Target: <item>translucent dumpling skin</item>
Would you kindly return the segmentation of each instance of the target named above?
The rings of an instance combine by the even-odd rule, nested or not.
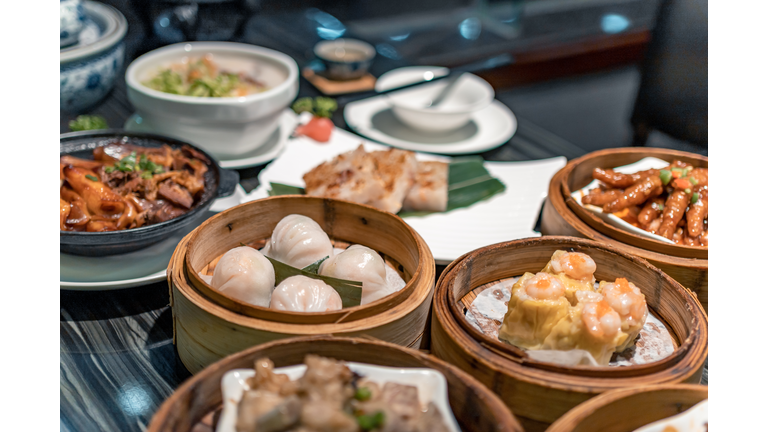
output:
[[[306,216],[296,214],[292,214],[283,218],[276,226],[269,241],[263,250],[264,255],[296,268],[303,268],[323,258],[333,256],[333,246],[328,236],[314,220]]]
[[[279,310],[301,312],[322,312],[338,310],[342,309],[342,301],[337,291],[332,288],[321,280],[311,278],[304,276],[298,275],[287,278],[276,287],[272,295],[269,308]]]
[[[273,265],[258,250],[245,246],[232,249],[223,255],[215,267],[213,277],[210,284],[214,288],[230,296],[251,304],[265,307],[269,305],[271,294],[274,289],[275,279]]]
[[[352,245],[347,249],[323,262],[320,267],[319,274],[336,278],[354,281],[363,282],[362,299],[361,304],[371,303],[397,291],[388,285],[386,277],[386,265],[383,259],[373,249],[360,245]]]

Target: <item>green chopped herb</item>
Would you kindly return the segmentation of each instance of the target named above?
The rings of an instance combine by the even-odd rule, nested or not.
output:
[[[691,193],[691,189],[690,188],[686,188],[685,190],[684,188],[684,192],[687,194],[690,194]]]
[[[661,211],[665,210],[664,209],[664,204],[662,203],[661,202],[658,206],[658,210]]]
[[[666,185],[670,182],[672,178],[672,174],[670,170],[661,170],[660,173],[660,177],[662,181],[663,184]]]
[[[365,401],[371,398],[372,394],[372,393],[368,387],[359,387],[356,392],[354,396],[356,400],[361,401]]]
[[[691,204],[695,204],[699,199],[700,198],[700,194],[697,192],[696,192],[692,194],[691,203]]]
[[[141,174],[141,178],[144,179],[151,179],[153,176],[152,172],[148,171],[143,171]]]
[[[113,166],[108,166],[104,168],[105,172],[109,174],[110,173],[114,172],[116,168]]]
[[[384,425],[384,414],[381,410],[372,415],[361,415],[357,417],[358,425],[365,431],[369,431],[380,427]]]
[[[694,186],[698,184],[699,183],[698,180],[692,177],[690,178],[688,178],[688,179],[693,186],[694,184]]]
[[[309,97],[304,97],[296,100],[292,105],[292,109],[298,114],[302,112],[309,112],[316,116],[330,118],[334,112],[338,107],[336,100],[332,98],[324,97],[317,97],[313,99]]]
[[[310,97],[305,97],[297,99],[293,104],[291,108],[293,109],[295,113],[299,114],[303,112],[307,112],[314,113],[314,108],[313,99]]]
[[[93,175],[87,174],[85,177],[90,180],[93,181],[99,181],[99,179]]]
[[[103,117],[96,115],[79,115],[76,119],[69,122],[69,127],[71,131],[83,131],[87,130],[108,129],[109,127],[106,121]]]

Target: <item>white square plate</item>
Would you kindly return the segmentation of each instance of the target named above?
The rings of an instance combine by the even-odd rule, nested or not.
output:
[[[408,216],[403,219],[422,236],[430,248],[437,264],[445,265],[466,253],[491,244],[517,239],[541,236],[533,230],[543,201],[546,197],[548,186],[553,175],[566,164],[566,157],[556,157],[544,160],[521,162],[486,162],[485,166],[491,174],[505,184],[506,191],[468,207],[442,213],[434,213],[423,216]],[[362,143],[367,151],[385,150],[389,147],[372,142],[346,131],[335,128],[328,143],[319,143],[304,136],[291,140],[283,153],[259,174],[260,186],[247,195],[244,202],[268,197],[269,182],[304,187],[303,175],[319,164],[345,152],[353,150]],[[417,159],[449,161],[448,157],[416,153]]]
[[[418,390],[419,401],[425,408],[429,401],[434,403],[442,415],[445,423],[451,432],[461,432],[450,408],[448,401],[447,383],[444,376],[436,370],[424,368],[395,368],[352,362],[344,362],[352,371],[372,381],[382,385],[387,382],[415,386]],[[247,387],[246,380],[255,374],[254,369],[235,369],[225,374],[222,378],[222,388],[223,410],[216,428],[216,432],[236,432],[235,426],[237,417],[237,405]],[[294,380],[302,377],[307,366],[302,364],[288,367],[276,368],[274,373],[285,374]]]

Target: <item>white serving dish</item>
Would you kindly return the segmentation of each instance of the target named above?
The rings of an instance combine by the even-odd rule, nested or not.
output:
[[[386,97],[392,108],[393,113],[402,122],[414,129],[434,133],[446,133],[460,128],[468,123],[473,114],[489,106],[494,99],[495,93],[492,87],[485,80],[472,74],[466,73],[460,76],[452,89],[437,107],[426,107],[449,84],[444,80],[387,94]],[[394,82],[400,81],[392,77],[396,74],[384,74],[377,83],[377,90],[387,89],[395,86]]]
[[[533,229],[553,175],[566,164],[565,156],[541,160],[518,162],[484,162],[490,174],[506,185],[506,191],[468,207],[440,213],[431,213],[421,216],[405,216],[404,220],[421,235],[431,250],[437,264],[446,265],[467,252],[492,244],[515,239],[541,236]],[[318,143],[306,137],[299,137],[291,140],[282,154],[259,173],[259,187],[249,193],[243,202],[267,197],[271,182],[304,187],[303,175],[323,161],[329,160],[341,153],[353,150],[362,143],[367,151],[386,150],[387,146],[374,143],[336,127],[328,143]],[[417,153],[417,160],[437,160],[448,161],[446,157]]]
[[[448,402],[448,393],[446,379],[441,373],[432,369],[422,368],[395,368],[352,362],[344,362],[352,371],[379,384],[387,382],[416,386],[418,390],[419,401],[424,408],[429,402],[433,402],[439,410],[449,430],[453,432],[461,432]],[[222,378],[221,386],[222,390],[223,409],[216,428],[216,432],[236,432],[235,426],[237,418],[237,405],[247,387],[246,380],[255,374],[254,369],[235,369],[225,374]],[[306,365],[301,365],[277,368],[274,372],[288,375],[293,380],[300,378],[306,370]]]
[[[582,197],[588,194],[590,190],[598,188],[600,184],[599,180],[594,180],[582,189],[572,192],[571,195],[577,203],[589,210],[606,222],[614,226],[644,237],[668,243],[674,244],[674,242],[662,236],[657,235],[634,226],[620,218],[612,214],[607,214],[603,213],[602,208],[592,205],[582,204]],[[669,162],[664,161],[660,159],[651,157],[647,157],[628,165],[613,168],[614,171],[625,174],[630,174],[650,169],[660,169],[669,166]]]
[[[125,77],[128,88],[128,97],[145,123],[146,127],[158,133],[188,141],[201,147],[218,158],[232,158],[255,150],[265,144],[279,126],[282,112],[298,95],[298,66],[290,56],[276,51],[252,45],[228,42],[191,42],[171,45],[149,52],[136,59],[127,69]],[[249,74],[269,87],[266,91],[241,97],[206,98],[169,94],[146,87],[142,83],[155,75],[162,68],[191,57],[200,57],[210,53],[218,65],[225,69]]]
[[[667,432],[671,431],[684,432],[704,432],[708,429],[704,427],[704,423],[708,423],[708,400],[704,400],[686,411],[675,416],[660,420],[635,430],[635,432]]]

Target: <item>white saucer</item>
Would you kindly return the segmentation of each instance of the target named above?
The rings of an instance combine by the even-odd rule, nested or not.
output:
[[[489,150],[504,144],[514,135],[517,127],[516,116],[503,104],[495,99],[488,107],[475,113],[468,124],[457,130],[442,134],[438,134],[418,131],[407,126],[395,117],[385,96],[374,97],[349,103],[344,110],[344,118],[350,129],[368,138],[391,146],[414,151],[447,154],[451,155],[477,153]]]
[[[140,286],[162,281],[166,279],[166,271],[170,258],[180,240],[206,220],[216,213],[239,204],[246,196],[244,189],[238,185],[233,196],[216,200],[208,211],[186,227],[167,239],[150,247],[126,254],[102,257],[87,257],[60,253],[60,288],[70,290],[82,290],[87,291],[119,289]]]
[[[270,137],[264,145],[248,153],[239,156],[235,158],[218,159],[219,164],[222,168],[229,169],[242,169],[264,164],[276,158],[283,150],[288,140],[296,127],[297,121],[297,116],[289,109],[285,110],[280,118],[280,125]],[[125,123],[124,128],[129,131],[138,132],[157,133],[143,124],[141,116],[134,114]]]

